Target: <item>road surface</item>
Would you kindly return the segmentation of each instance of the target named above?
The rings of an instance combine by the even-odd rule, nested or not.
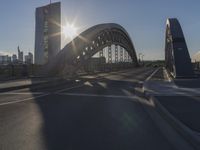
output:
[[[140,86],[139,82],[143,81],[152,73],[153,69],[142,68],[138,69],[93,76],[88,76],[77,79],[73,82],[47,86],[22,89],[8,92],[0,93],[0,150],[47,150],[45,149],[53,150],[85,150],[131,150],[135,149],[140,150],[153,150],[160,149],[164,150],[187,149],[192,149],[188,143],[169,125],[163,120],[159,116],[150,104],[146,100],[136,96],[133,91],[136,86]]]

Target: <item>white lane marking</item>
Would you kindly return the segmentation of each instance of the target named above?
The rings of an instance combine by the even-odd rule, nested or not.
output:
[[[56,94],[60,93],[64,91],[73,90],[71,89],[79,88],[85,86],[83,83],[82,85],[74,86],[75,87],[70,87],[56,91],[57,92],[53,92]]]
[[[156,75],[154,74],[161,68],[157,68],[149,77],[147,77],[145,81],[148,81],[154,76],[152,75]]]
[[[54,94],[58,94],[62,92],[67,91],[78,88],[85,86],[94,86],[91,84],[95,83],[95,81],[91,82],[88,82],[88,81],[84,83],[83,84],[71,87],[70,87],[56,91],[55,93],[54,91]]]
[[[117,95],[105,95],[95,94],[91,94],[77,93],[58,93],[58,95],[63,95],[74,96],[78,96],[93,97],[97,97],[112,98],[127,98],[132,99],[137,97],[135,95],[131,96],[127,96]]]
[[[106,89],[107,87],[107,83],[103,82],[97,82],[98,84],[99,85],[104,88]]]
[[[40,94],[44,94],[44,92],[6,92],[4,93],[0,93],[0,95],[27,95],[32,94],[32,95],[36,94],[36,95]]]
[[[42,95],[36,96],[29,98],[28,98],[21,100],[17,100],[8,102],[0,103],[0,106],[11,104],[22,102],[31,100],[37,98],[43,97],[51,94],[49,92],[48,94],[44,94]]]
[[[37,98],[46,96],[52,94],[57,94],[61,92],[66,91],[77,88],[85,86],[83,85],[85,84],[82,85],[71,87],[57,91],[53,93],[47,93],[43,94],[42,92],[40,93],[44,95],[40,95],[29,98],[24,99],[20,100],[15,100],[13,101],[0,103],[0,106],[11,104],[22,102],[31,100]],[[10,92],[6,92],[8,93],[3,94],[5,93],[0,93],[0,94],[4,95],[2,94],[6,95]],[[31,94],[33,93],[28,93]]]
[[[60,92],[67,91],[78,88],[85,86],[85,82],[84,84],[72,87],[67,88],[60,90],[57,91],[53,93],[49,93],[43,94],[42,92],[40,93],[44,95],[35,96],[30,98],[29,98],[21,100],[17,100],[10,102],[0,103],[0,106],[11,104],[25,101],[31,100],[35,98],[43,97],[51,94],[66,95],[81,96],[86,96],[101,97],[117,98],[130,98],[132,99],[136,97],[137,96],[123,96],[109,95],[105,95],[89,94],[83,94],[77,93],[79,94],[73,93],[62,93]],[[96,82],[94,81],[95,82],[91,82],[91,84]],[[5,93],[5,96],[7,94],[9,93]],[[0,93],[1,94],[3,95],[4,93]],[[22,93],[25,94],[29,94],[27,93]],[[18,93],[14,93],[12,94],[16,94]],[[37,93],[36,91],[35,93]],[[19,92],[18,94],[20,94]],[[38,93],[39,95],[39,92]]]

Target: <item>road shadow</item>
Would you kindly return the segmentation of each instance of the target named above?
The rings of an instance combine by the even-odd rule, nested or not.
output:
[[[107,150],[114,149],[158,149],[173,149],[173,148],[160,133],[154,124],[154,123],[145,112],[138,101],[131,97],[133,92],[133,88],[137,86],[138,82],[120,81],[106,79],[101,77],[97,79],[75,79],[81,81],[76,85],[84,84],[84,87],[63,91],[60,93],[53,93],[47,96],[35,99],[35,100],[41,112],[43,120],[43,126],[42,130],[46,143],[47,149],[54,150],[60,150],[64,149],[71,150],[79,150],[85,149],[89,150],[100,149],[98,150],[107,149]],[[34,92],[39,89],[30,89]],[[80,95],[85,94],[87,95]]]
[[[156,96],[156,97],[161,104],[176,118],[191,129],[195,131],[200,133],[200,122],[199,118],[200,112],[200,97],[198,96]]]
[[[174,82],[178,87],[183,88],[200,88],[200,78],[196,78],[194,79],[174,79]]]

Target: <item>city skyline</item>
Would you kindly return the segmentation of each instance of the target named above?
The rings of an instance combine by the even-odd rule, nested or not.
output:
[[[200,2],[196,1],[192,3],[189,1],[182,4],[180,0],[172,1],[173,0],[163,1],[154,0],[150,2],[136,0],[132,1],[127,0],[123,1],[97,1],[87,0],[83,2],[79,0],[66,2],[61,0],[62,18],[62,26],[67,22],[72,23],[78,28],[77,32],[80,33],[90,27],[97,24],[111,22],[117,23],[123,26],[129,33],[136,49],[137,53],[142,53],[145,55],[145,59],[149,60],[164,59],[164,39],[166,19],[170,17],[177,17],[181,23],[191,57],[200,49],[200,46],[198,40],[200,37],[200,32],[198,29],[200,22],[195,18],[198,18],[198,7]],[[29,2],[22,0],[16,2],[12,2],[11,6],[8,1],[3,1],[0,7],[1,9],[0,17],[5,18],[0,29],[1,36],[0,37],[1,44],[0,53],[15,53],[18,45],[22,48],[26,54],[29,51],[34,52],[34,46],[35,30],[34,26],[35,22],[35,8],[49,3],[48,0]],[[71,40],[66,38],[62,34],[62,42],[61,49]],[[189,8],[186,13],[185,8]],[[56,0],[51,2],[57,2]]]

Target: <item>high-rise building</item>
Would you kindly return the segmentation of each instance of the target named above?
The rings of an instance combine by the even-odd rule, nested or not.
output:
[[[23,63],[23,51],[20,51],[19,45],[18,47],[18,61],[19,63]]]
[[[200,51],[199,51],[192,57],[192,61],[195,62],[200,62]]]
[[[48,5],[36,8],[36,16],[35,35],[35,64],[44,64],[48,62],[50,60],[57,54],[61,47],[61,9],[60,2],[56,2]]]
[[[10,64],[11,62],[11,57],[7,55],[1,55],[0,58],[0,64],[7,65],[5,64]]]
[[[18,55],[14,54],[12,56],[12,61],[13,63],[17,63],[17,56]]]
[[[28,64],[33,64],[33,54],[29,52],[28,55],[25,55],[25,63]]]
[[[194,68],[200,70],[200,51],[198,51],[192,58],[192,60],[194,64]]]

